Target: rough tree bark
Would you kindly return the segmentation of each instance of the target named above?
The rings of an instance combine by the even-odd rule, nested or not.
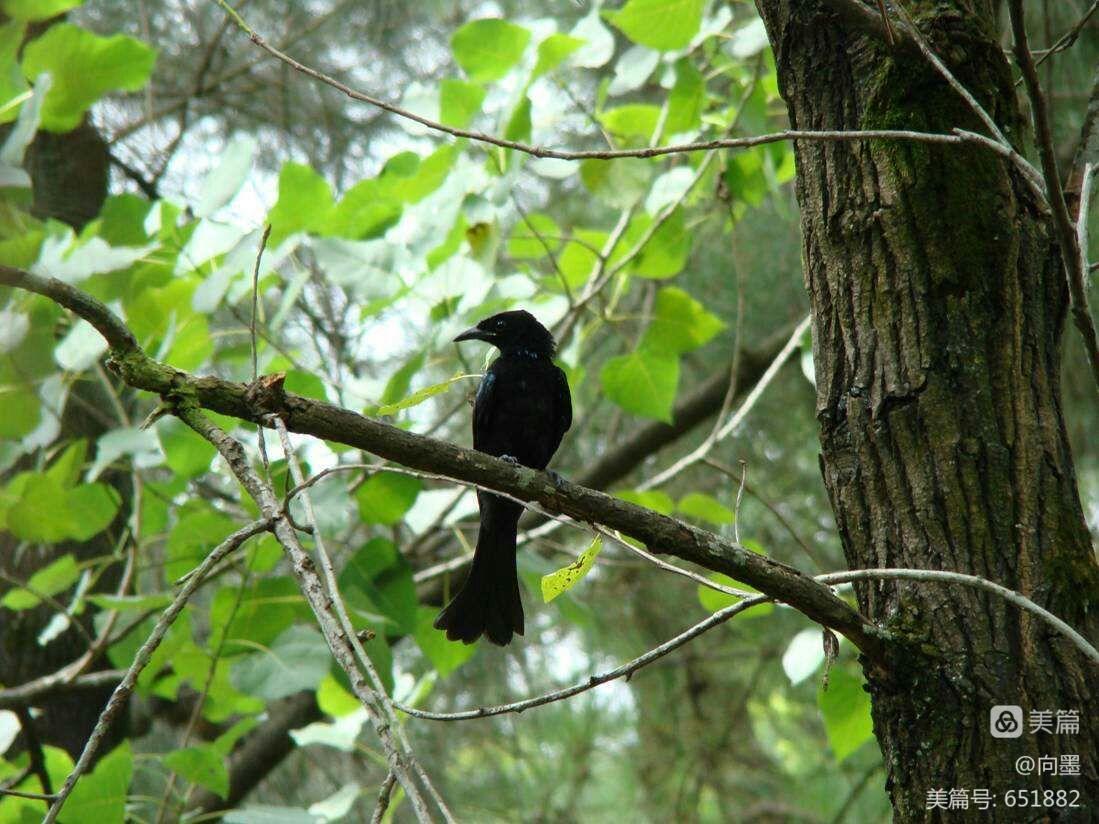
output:
[[[822,472],[850,567],[896,566],[954,570],[983,576],[1023,592],[1092,637],[1099,635],[1099,575],[1082,512],[1060,404],[1060,341],[1066,309],[1066,281],[1050,223],[1015,169],[981,149],[880,141],[860,143],[801,142],[795,147],[806,281],[812,303]],[[884,754],[896,821],[1093,821],[1099,802],[1099,707],[1095,669],[1048,627],[983,592],[934,585],[881,582],[857,587],[863,612],[898,635],[883,669],[867,667],[875,731]],[[781,91],[794,129],[907,129],[941,132],[960,127],[984,132],[978,119],[914,49],[890,48],[848,1],[756,0],[776,54]],[[998,32],[994,0],[941,0],[904,3],[934,49],[1019,148],[1023,124]],[[990,736],[989,711],[996,704],[1014,704],[1028,710],[1078,710],[1078,734],[1029,734],[1006,740]],[[1087,809],[1007,808],[1005,790],[1076,790]],[[926,809],[929,789],[989,789],[997,806],[986,811]],[[1080,777],[1018,775],[1017,757],[1080,755]]]

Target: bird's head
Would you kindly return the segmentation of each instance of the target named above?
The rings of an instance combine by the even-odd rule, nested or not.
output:
[[[525,310],[513,310],[496,314],[481,321],[476,325],[458,335],[453,341],[478,340],[487,342],[495,346],[503,352],[521,352],[548,357],[552,357],[555,351],[555,342],[552,335],[535,317]]]

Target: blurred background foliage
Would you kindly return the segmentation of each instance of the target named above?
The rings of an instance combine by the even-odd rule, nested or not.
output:
[[[548,161],[441,134],[373,108],[298,73],[253,46],[216,3],[0,0],[0,123],[0,261],[71,281],[113,306],[151,354],[179,368],[243,381],[252,378],[252,275],[264,223],[272,230],[258,273],[258,372],[286,371],[288,388],[468,446],[470,397],[483,353],[449,343],[459,330],[503,307],[526,306],[558,333],[577,421],[553,466],[575,478],[714,379],[731,372],[741,402],[747,353],[773,353],[806,312],[790,145],[612,161]],[[750,611],[629,678],[523,714],[457,723],[405,720],[416,751],[459,817],[472,821],[888,821],[889,809],[860,672],[846,643],[824,690],[820,630],[781,606]],[[345,83],[435,120],[535,145],[584,149],[625,148],[773,132],[787,125],[766,36],[750,2],[635,0],[620,4],[499,2],[250,0],[236,8],[268,42]],[[175,582],[255,510],[204,442],[170,419],[141,428],[155,401],[120,386],[104,368],[99,337],[46,300],[4,290],[0,312],[0,524],[4,529],[1,681],[10,688],[76,659],[97,632],[108,640],[105,666],[126,667]],[[260,539],[199,591],[142,677],[130,721],[66,807],[67,819],[166,821],[214,807],[227,794],[237,746],[296,708],[292,749],[226,821],[366,820],[386,771],[380,748],[347,694],[273,539]],[[539,577],[570,562],[591,540],[582,529],[555,528],[520,547],[528,635],[508,648],[450,645],[429,624],[452,579],[437,566],[465,554],[476,536],[471,493],[393,473],[337,474],[315,488],[314,500],[356,622],[378,634],[367,647],[398,698],[439,712],[507,702],[587,679],[672,637],[728,601],[608,544],[583,581],[549,604],[541,603]],[[694,520],[813,574],[845,566],[818,471],[811,351],[806,340],[737,429],[699,462],[636,499]],[[1065,403],[1089,524],[1099,528],[1098,412],[1081,353],[1069,329],[1063,375]],[[1093,20],[1074,46],[1043,63],[1063,164],[1070,160],[1092,80],[1099,37]],[[656,453],[630,455],[609,489],[627,494],[702,442],[712,429],[716,410]],[[2,710],[0,777],[41,792],[13,713]],[[1050,45],[1083,16],[1086,2],[1029,2],[1033,42]],[[44,719],[46,770],[57,787],[83,742],[52,736]],[[371,459],[343,446],[299,442],[311,469]],[[0,821],[38,821],[40,802],[3,798]],[[741,466],[748,466],[747,491],[733,525]],[[255,429],[218,419],[254,447]],[[285,466],[274,449],[271,475],[284,486]],[[411,817],[398,792],[389,817]]]

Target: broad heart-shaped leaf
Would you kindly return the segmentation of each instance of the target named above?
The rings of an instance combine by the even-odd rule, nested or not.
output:
[[[307,626],[291,626],[276,639],[269,650],[246,656],[233,665],[231,679],[233,686],[245,694],[273,700],[304,690],[315,690],[329,670],[332,655],[319,632]]]
[[[190,747],[175,750],[163,756],[162,761],[165,766],[189,781],[209,789],[223,799],[227,798],[229,787],[229,776],[222,755],[214,749],[213,744],[199,747]]]
[[[5,490],[6,507],[5,518],[7,529],[18,538],[46,543],[55,543],[66,539],[87,540],[107,526],[113,519],[119,505],[118,495],[112,488],[99,484],[84,484],[66,490],[56,478],[46,473],[25,473],[13,479]]]
[[[368,543],[346,562],[339,578],[340,587],[350,607],[365,615],[376,616],[392,623],[380,627],[376,618],[366,621],[377,629],[387,632],[394,630],[401,633],[412,633],[416,631],[418,601],[410,569],[391,542],[383,538],[376,538]]]
[[[129,741],[125,740],[100,760],[90,774],[85,775],[75,786],[65,805],[61,818],[62,822],[95,822],[99,824],[124,824],[126,799],[133,770],[133,759]]]
[[[706,310],[702,304],[677,287],[665,287],[659,291],[653,308],[654,317],[643,337],[641,347],[680,355],[702,346],[714,337],[725,325],[720,319]]]
[[[701,74],[690,59],[684,57],[676,65],[676,80],[668,99],[668,113],[664,128],[664,134],[675,134],[696,129],[701,125],[701,116],[705,103],[705,83]]]
[[[570,589],[589,572],[602,547],[602,536],[597,535],[586,549],[579,555],[575,561],[567,566],[541,577],[541,591],[545,603],[549,603],[558,596]]]
[[[372,475],[356,492],[360,518],[366,523],[389,525],[397,524],[414,503],[422,484],[417,478],[394,472],[383,471]]]
[[[613,403],[634,414],[671,423],[671,414],[678,384],[679,366],[677,357],[663,352],[640,349],[632,353],[612,358],[606,362],[601,372],[601,383],[608,397]]]
[[[59,23],[50,27],[39,37],[27,45],[23,54],[23,73],[31,81],[43,72],[49,72],[53,80],[41,113],[41,127],[47,131],[66,132],[76,128],[87,109],[106,92],[113,90],[136,91],[148,81],[157,53],[144,43],[123,34],[105,38],[71,24]]]
[[[553,33],[538,44],[537,53],[537,60],[531,76],[532,80],[537,78],[557,67],[564,59],[584,45],[585,41],[581,38],[559,33]]]
[[[84,0],[1,0],[0,5],[0,11],[17,20],[27,21],[31,22],[49,19],[78,6],[82,5]]]
[[[490,82],[500,79],[519,61],[531,37],[530,30],[501,19],[483,19],[469,22],[458,29],[451,38],[451,46],[456,61],[473,82]]]
[[[675,208],[650,237],[632,268],[633,273],[641,277],[653,279],[666,279],[674,276],[680,272],[686,264],[691,248],[692,237],[686,226],[682,208]],[[631,224],[631,233],[636,230],[633,225],[648,228],[643,215]]]
[[[442,79],[440,85],[439,106],[440,110],[439,119],[443,124],[458,128],[466,128],[480,110],[486,93],[485,89],[480,85],[453,78]]]
[[[704,608],[711,612],[715,612],[737,603],[743,599],[713,589],[699,584],[697,589],[699,601]],[[731,578],[721,573],[711,573],[708,578],[718,584],[737,589],[752,592],[756,592],[755,588]],[[771,613],[774,609],[774,603],[766,602],[749,609],[737,617],[760,617]]]
[[[873,726],[870,712],[871,706],[870,697],[864,688],[862,679],[855,676],[842,667],[836,667],[830,672],[828,689],[818,688],[817,703],[822,715],[829,742],[838,762],[842,761],[873,737]]]
[[[283,239],[299,231],[321,231],[326,228],[327,222],[334,207],[334,200],[328,182],[309,166],[297,163],[289,162],[283,165],[279,175],[278,200],[268,215],[268,222],[271,226],[270,246],[275,249]]]
[[[457,669],[476,652],[477,646],[450,642],[443,631],[434,628],[433,623],[438,612],[437,608],[419,607],[417,613],[417,622],[414,637],[420,648],[437,671],[444,678]]]
[[[610,22],[622,31],[633,42],[659,50],[675,50],[687,46],[700,29],[704,0],[629,0],[621,10],[607,15]]]
[[[81,570],[71,554],[65,554],[42,569],[33,574],[27,583],[27,588],[11,589],[0,602],[0,606],[16,611],[34,607],[40,603],[40,596],[53,596],[69,588],[81,576]]]

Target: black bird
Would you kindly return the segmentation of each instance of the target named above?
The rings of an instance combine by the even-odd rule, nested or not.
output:
[[[489,317],[456,337],[454,341],[479,340],[494,344],[502,354],[490,365],[476,392],[473,415],[473,446],[477,450],[543,471],[572,423],[571,397],[565,373],[552,362],[556,346],[552,334],[527,311],[515,309]],[[523,509],[517,502],[478,490],[480,525],[473,563],[463,587],[436,619],[433,626],[446,632],[448,639],[470,644],[483,634],[494,644],[507,645],[515,633],[524,634],[524,618],[516,566],[516,544],[518,521]]]

